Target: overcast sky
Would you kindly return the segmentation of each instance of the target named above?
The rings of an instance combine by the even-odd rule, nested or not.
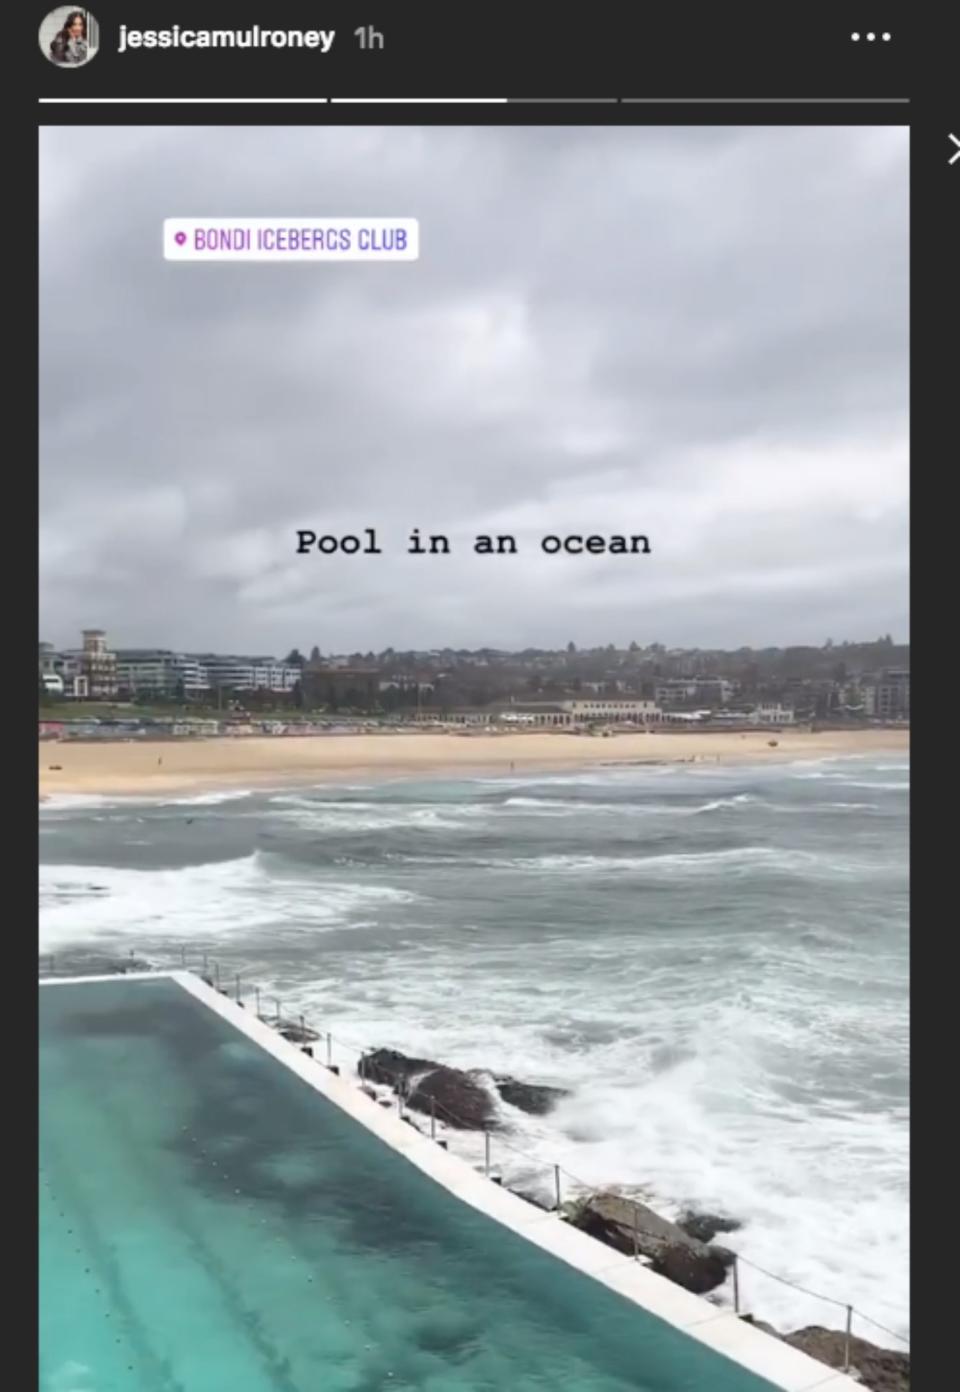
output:
[[[124,129],[57,127],[41,132],[41,638],[75,646],[82,626],[106,627],[112,645],[275,652],[318,644],[322,650],[628,643],[738,647],[907,634],[908,131],[882,128]],[[202,265],[163,262],[160,225],[167,215],[417,216],[421,223],[421,260],[400,264]],[[646,533],[650,556],[544,557],[540,537],[568,533]],[[296,528],[344,534],[375,525],[383,557],[295,556]],[[406,555],[412,526],[450,535],[452,556]],[[474,556],[474,535],[514,533],[520,555]]]

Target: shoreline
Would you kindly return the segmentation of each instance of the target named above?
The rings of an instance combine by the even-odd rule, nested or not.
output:
[[[237,788],[266,789],[360,779],[554,773],[575,770],[689,763],[724,765],[909,753],[909,729],[876,729],[863,731],[689,732],[620,734],[607,738],[546,732],[477,736],[437,733],[264,737],[223,737],[206,740],[98,742],[42,741],[39,745],[39,793],[41,802],[53,794],[88,794],[116,797],[223,791]]]

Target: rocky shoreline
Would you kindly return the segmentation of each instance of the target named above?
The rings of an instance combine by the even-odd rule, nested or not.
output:
[[[605,1189],[582,1195],[560,1208],[567,1222],[625,1255],[636,1257],[653,1271],[701,1296],[725,1284],[735,1260],[733,1250],[712,1240],[718,1235],[736,1232],[743,1224],[733,1216],[688,1209],[673,1223],[633,1197]],[[407,1056],[393,1049],[374,1049],[360,1058],[357,1071],[366,1086],[382,1086],[403,1097],[407,1107],[453,1129],[495,1132],[511,1129],[499,1106],[500,1101],[533,1115],[546,1115],[570,1093],[565,1088],[529,1083],[481,1069],[459,1070],[432,1060]],[[850,1343],[851,1374],[872,1392],[910,1392],[910,1356],[851,1336]],[[834,1369],[844,1369],[847,1336],[841,1331],[812,1326],[784,1334],[749,1314],[744,1319]],[[547,1208],[538,1195],[517,1190],[520,1198]]]
[[[506,1126],[498,1110],[496,1097],[532,1115],[546,1115],[568,1092],[562,1088],[528,1084],[509,1077],[499,1076],[480,1070],[459,1070],[430,1060],[406,1056],[394,1050],[378,1049],[362,1056],[358,1065],[359,1076],[366,1082],[387,1086],[402,1096],[409,1109],[432,1115],[457,1130],[505,1130]]]

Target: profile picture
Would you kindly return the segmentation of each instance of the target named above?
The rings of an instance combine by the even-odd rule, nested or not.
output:
[[[87,9],[61,5],[47,14],[40,27],[39,38],[41,50],[50,61],[59,67],[70,68],[83,66],[96,55],[99,46],[98,23]]]

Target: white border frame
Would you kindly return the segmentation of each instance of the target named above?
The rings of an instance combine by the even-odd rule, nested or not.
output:
[[[146,972],[39,979],[42,986],[168,978],[231,1024],[379,1139],[461,1200],[581,1273],[600,1282],[655,1317],[785,1392],[811,1392],[815,1389],[855,1392],[862,1384],[691,1293],[569,1225],[555,1213],[542,1210],[478,1173],[466,1160],[452,1154],[374,1100],[350,1079],[335,1074],[251,1013],[189,971]]]

